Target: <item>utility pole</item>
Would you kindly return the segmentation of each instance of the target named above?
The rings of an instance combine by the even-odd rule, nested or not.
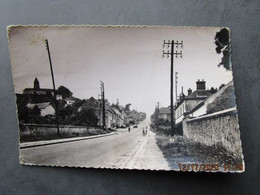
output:
[[[183,41],[180,42],[172,40],[167,42],[164,40],[163,44],[163,48],[168,47],[166,48],[170,48],[170,52],[169,50],[165,51],[163,49],[163,53],[162,55],[163,59],[165,57],[169,58],[170,55],[171,59],[171,65],[170,82],[170,96],[171,106],[170,104],[171,112],[171,134],[172,136],[177,133],[174,128],[174,116],[173,111],[174,113],[173,104],[173,80],[174,62],[174,57],[178,58],[180,56],[182,59],[182,51],[178,52],[177,50],[175,53],[174,48],[174,47],[179,48],[180,45],[181,49],[183,48]]]
[[[184,96],[183,89],[183,85],[182,87],[181,90],[182,88],[181,97],[183,101]]]
[[[177,103],[177,97],[178,99],[177,91],[178,77],[178,72],[175,72],[175,92],[176,96],[175,103]]]
[[[100,86],[101,84],[101,92],[102,106],[102,119],[103,125],[102,123],[103,129],[104,132],[106,129],[105,116],[106,118],[105,114],[106,116],[105,109],[105,94],[104,90],[105,92],[104,87],[104,82],[103,81],[99,81],[101,82]]]
[[[46,48],[48,53],[48,55],[50,66],[51,73],[53,86],[54,97],[55,107],[55,115],[57,127],[57,135],[60,136],[59,122],[59,118],[58,105],[56,94],[55,83],[53,70],[51,58],[49,47],[48,41],[49,40],[45,39]]]
[[[160,107],[160,102],[159,101],[157,102],[156,103],[154,115],[154,125],[157,126],[159,117]]]

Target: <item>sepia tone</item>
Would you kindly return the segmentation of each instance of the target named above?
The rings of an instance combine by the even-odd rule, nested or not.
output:
[[[226,28],[172,27],[161,27],[65,26],[10,26],[9,31],[9,40],[20,132],[20,160],[22,164],[35,165],[106,168],[159,170],[243,172],[244,166],[232,75],[230,31]]]

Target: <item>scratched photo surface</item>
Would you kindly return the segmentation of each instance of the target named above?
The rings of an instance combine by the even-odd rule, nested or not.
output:
[[[9,45],[16,100],[20,142],[20,163],[25,165],[56,166],[151,170],[160,170],[222,172],[244,172],[244,165],[238,121],[238,113],[236,105],[232,73],[230,32],[228,28],[173,27],[101,26],[9,26],[8,31]]]

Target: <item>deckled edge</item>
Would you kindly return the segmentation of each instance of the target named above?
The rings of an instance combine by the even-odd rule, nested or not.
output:
[[[8,25],[7,28],[7,34],[9,50],[11,68],[12,72],[13,87],[15,90],[15,84],[13,72],[14,72],[13,67],[11,49],[10,37],[10,33],[14,28],[23,27],[56,27],[60,28],[65,27],[100,27],[105,28],[103,27],[118,28],[128,27],[135,28],[174,28],[179,29],[177,28],[204,29],[214,29],[219,28],[217,29],[225,28],[228,30],[231,47],[231,62],[232,80],[234,84],[234,91],[236,91],[235,88],[235,84],[233,74],[232,52],[231,35],[231,31],[229,27],[219,27],[213,26],[209,27],[201,26],[181,26],[159,25],[97,25],[81,24],[77,25],[71,24],[55,24],[33,25],[32,24],[26,25],[18,24],[16,25]],[[93,167],[79,166],[57,165],[38,164],[28,163],[23,162],[21,155],[20,148],[19,146],[19,162],[21,165],[38,166],[54,167],[71,168],[92,168],[97,169],[120,170],[126,170],[149,171],[161,171],[172,172],[170,171],[178,172],[182,172],[215,173],[241,173],[245,172],[245,164],[242,145],[241,134],[239,126],[239,118],[238,121],[238,126],[240,138],[240,143],[242,154],[243,171],[233,171],[235,172],[229,171],[184,171],[172,169],[171,170],[159,169],[142,169],[120,168],[100,167],[102,166],[97,167]],[[17,122],[18,134],[19,144],[20,142],[20,132],[18,114],[18,110],[16,102],[18,100],[14,92],[15,97],[16,111],[16,118]],[[237,107],[236,94],[234,99]]]
[[[234,86],[234,92],[235,96],[234,98],[236,105],[237,112],[238,116],[238,122],[239,136],[241,151],[242,158],[243,170],[241,171],[236,172],[238,173],[244,173],[245,171],[245,162],[244,157],[242,144],[241,133],[239,122],[239,110],[237,106],[236,89],[234,78],[233,66],[232,53],[232,48],[233,50],[232,46],[231,31],[229,27],[224,27],[228,30],[229,34],[229,39],[231,51],[230,54],[231,67],[232,75],[232,79]]]
[[[109,27],[114,28],[123,27],[140,28],[140,27],[145,28],[199,28],[206,29],[223,28],[227,28],[229,31],[230,33],[230,29],[227,27],[219,27],[213,26],[209,27],[201,26],[179,26],[161,25],[99,25],[81,24],[77,25],[71,24],[45,24],[41,25],[29,24],[27,25],[17,24],[15,25],[8,25],[7,28],[8,31],[12,30],[12,28],[21,27]]]

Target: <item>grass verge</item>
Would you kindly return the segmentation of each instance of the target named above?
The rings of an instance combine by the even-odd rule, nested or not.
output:
[[[168,158],[173,158],[179,156],[190,156],[196,158],[201,163],[217,163],[221,165],[226,164],[242,164],[242,157],[237,157],[233,155],[225,149],[220,147],[211,146],[207,146],[203,144],[190,140],[183,136],[175,136],[173,137],[160,134],[158,135],[157,136],[157,144],[162,151],[165,157]]]

